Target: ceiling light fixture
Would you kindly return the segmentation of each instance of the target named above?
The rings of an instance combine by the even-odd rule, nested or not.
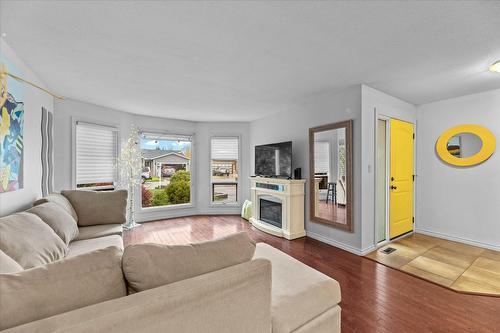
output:
[[[498,61],[497,61],[491,65],[489,67],[489,71],[493,72],[500,73],[500,60]]]

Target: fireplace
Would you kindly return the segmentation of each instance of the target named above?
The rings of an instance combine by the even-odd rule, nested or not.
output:
[[[304,188],[305,180],[301,179],[288,179],[257,177],[251,177],[251,185],[252,217],[248,220],[253,226],[265,232],[279,237],[283,237],[290,240],[305,236],[304,223]]]
[[[267,223],[279,228],[282,228],[282,205],[281,200],[270,196],[264,196],[260,198],[260,220]]]

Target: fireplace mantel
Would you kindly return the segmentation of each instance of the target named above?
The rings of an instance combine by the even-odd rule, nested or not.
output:
[[[306,234],[304,227],[304,187],[306,180],[292,180],[276,178],[255,177],[251,177],[251,186],[252,216],[250,219],[252,225],[261,230],[270,234],[288,239],[293,239],[305,236]],[[260,198],[273,197],[281,202],[282,208],[282,228],[260,220]]]

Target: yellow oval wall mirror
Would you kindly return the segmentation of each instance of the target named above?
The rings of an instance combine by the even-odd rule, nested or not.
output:
[[[496,145],[496,139],[492,132],[483,126],[475,125],[460,125],[449,129],[440,136],[436,144],[436,151],[440,158],[447,163],[456,166],[473,166],[481,163],[485,161],[494,153]]]

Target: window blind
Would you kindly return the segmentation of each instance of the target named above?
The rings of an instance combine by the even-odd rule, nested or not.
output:
[[[329,142],[315,142],[314,145],[314,158],[315,173],[328,173],[330,168],[330,161]]]
[[[239,144],[239,137],[218,137],[211,139],[211,160],[238,160]]]
[[[191,142],[192,140],[192,136],[190,135],[171,134],[165,133],[143,132],[142,132],[141,137],[145,139],[156,140],[176,141],[185,142]]]
[[[76,185],[98,183],[115,182],[117,177],[116,165],[117,159],[118,130],[113,127],[97,125],[81,122],[76,122]]]

